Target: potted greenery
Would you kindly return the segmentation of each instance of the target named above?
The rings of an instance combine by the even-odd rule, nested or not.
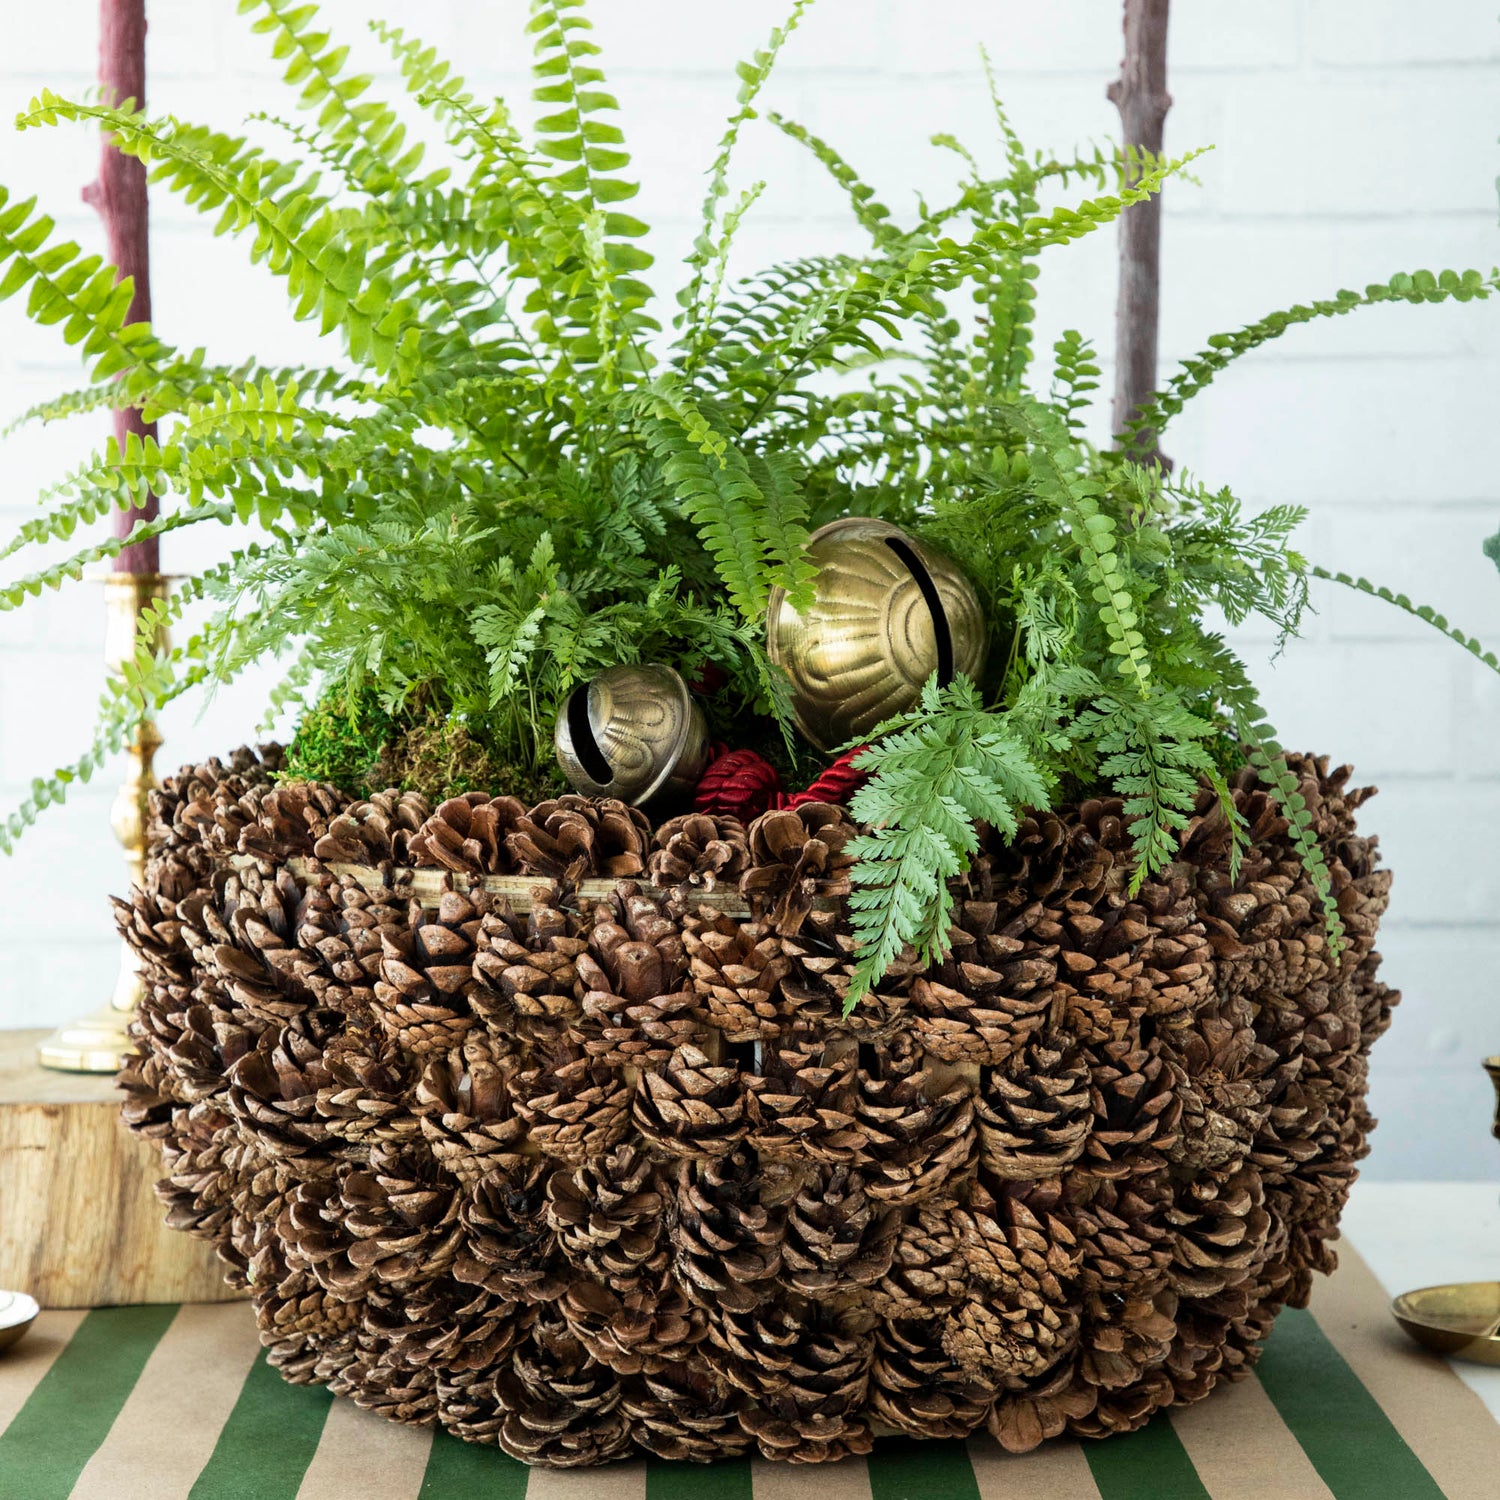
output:
[[[128,296],[27,204],[0,203],[0,296],[19,291],[92,360],[90,385],[38,410],[47,419],[127,401],[164,425],[165,438],[109,446],[61,483],[6,555],[159,495],[129,543],[210,522],[255,524],[243,543],[142,620],[142,649],[108,690],[95,743],[9,820],[5,844],[167,700],[276,656],[288,666],[271,708],[301,707],[293,744],[184,770],[156,796],[147,881],[119,911],[148,983],[124,1075],[129,1123],[162,1145],[170,1222],[216,1243],[284,1374],[545,1464],[599,1463],[634,1451],[703,1460],[747,1451],[805,1462],[866,1450],[876,1432],[958,1436],[985,1425],[1009,1448],[1128,1429],[1245,1371],[1283,1304],[1305,1300],[1365,1143],[1365,1055],[1390,1016],[1372,945],[1389,880],[1355,826],[1347,772],[1279,750],[1245,669],[1205,619],[1262,614],[1295,636],[1312,568],[1290,545],[1298,510],[1244,516],[1236,500],[1082,437],[1097,368],[1078,334],[1059,341],[1050,392],[1028,387],[1035,256],[1110,223],[1183,163],[1025,152],[995,104],[1007,155],[901,225],[827,143],[773,114],[842,184],[871,243],[864,256],[813,256],[729,285],[729,244],[758,190],[728,197],[730,154],[802,4],[741,72],[670,329],[648,285],[624,143],[578,0],[533,0],[536,98],[547,107],[531,141],[417,42],[376,24],[453,163],[435,170],[303,5],[246,0],[316,125],[285,127],[303,160],[280,162],[237,137],[42,94],[20,123],[97,122],[261,261],[344,353],[324,368],[215,367],[124,319]],[[767,650],[767,610],[815,619],[837,567],[810,537],[841,517],[867,517],[925,603],[922,671],[888,717],[809,747],[794,661]],[[609,706],[580,689],[635,663],[728,749],[673,806],[567,794],[554,757],[554,726],[595,738],[596,783],[612,773]],[[1138,416],[1153,436],[1232,359],[1301,322],[1376,302],[1487,298],[1495,277],[1415,274],[1291,310],[1211,341]],[[977,625],[964,658],[946,632],[941,559],[966,578]],[[4,607],[80,575],[114,540],[7,586]],[[202,599],[217,609],[178,646],[151,645]],[[1044,213],[1040,194],[1076,183],[1096,195]]]

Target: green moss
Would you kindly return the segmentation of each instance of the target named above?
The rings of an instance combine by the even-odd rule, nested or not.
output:
[[[531,805],[568,789],[558,767],[549,766],[534,770],[520,768],[497,757],[465,724],[433,713],[418,720],[399,732],[384,750],[376,769],[381,784],[420,791],[431,800],[441,800],[473,791],[514,796]]]
[[[375,788],[371,782],[383,750],[395,732],[395,720],[382,708],[373,690],[354,694],[332,693],[304,713],[288,750],[283,779],[327,782],[348,792],[366,796]]]
[[[304,714],[288,750],[284,781],[325,781],[361,798],[389,788],[418,791],[434,802],[473,791],[512,795],[531,805],[568,789],[559,769],[552,765],[537,769],[518,767],[497,754],[481,735],[421,697],[414,711],[393,717],[369,691],[357,694],[331,693]]]

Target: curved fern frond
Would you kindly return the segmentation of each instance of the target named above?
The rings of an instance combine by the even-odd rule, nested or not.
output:
[[[395,365],[400,337],[413,325],[412,308],[391,298],[388,280],[379,276],[366,279],[362,255],[340,244],[341,215],[316,193],[316,178],[297,182],[292,171],[238,140],[168,118],[156,121],[103,106],[75,103],[44,90],[17,119],[22,127],[57,124],[61,120],[94,122],[108,129],[119,149],[154,166],[153,179],[163,181],[204,212],[222,210],[217,230],[255,231],[250,257],[285,279],[297,319],[319,318],[323,333],[341,331],[353,358],[383,372]]]
[[[214,503],[176,511],[152,520],[137,523],[126,536],[103,539],[68,558],[0,587],[0,614],[21,607],[27,598],[39,596],[44,590],[56,590],[67,582],[80,580],[91,565],[114,558],[127,548],[208,521],[228,523],[234,519],[233,506]]]
[[[1440,632],[1493,671],[1500,673],[1500,659],[1476,638],[1451,625],[1445,617],[1428,606],[1413,603],[1407,595],[1373,583],[1367,579],[1329,570],[1315,564],[1309,570],[1312,576],[1337,583],[1392,605]]]
[[[61,324],[64,341],[78,346],[92,363],[91,378],[99,381],[137,367],[157,364],[171,353],[146,323],[126,323],[134,286],[129,280],[117,281],[116,272],[97,255],[84,255],[76,243],[54,239],[52,217],[35,211],[35,198],[16,202],[0,186],[0,302],[29,287],[27,316],[43,326]]]
[[[877,249],[884,249],[903,237],[903,232],[892,219],[889,209],[875,197],[876,190],[864,181],[839,152],[804,126],[774,111],[768,111],[766,118],[786,135],[809,150],[848,197],[856,219],[870,236]]]
[[[1371,284],[1361,293],[1345,289],[1328,298],[1275,312],[1241,329],[1212,336],[1206,348],[1183,362],[1178,372],[1140,410],[1126,438],[1132,444],[1142,432],[1159,434],[1172,418],[1234,360],[1302,324],[1329,317],[1342,316],[1359,308],[1392,302],[1429,303],[1486,299],[1500,288],[1500,268],[1486,273],[1471,269],[1462,271],[1399,273],[1388,282]]]
[[[741,61],[735,70],[741,83],[737,93],[738,108],[729,119],[709,169],[709,183],[701,211],[699,230],[686,263],[693,273],[677,297],[681,309],[674,323],[687,331],[691,350],[699,346],[698,334],[712,316],[712,305],[702,306],[706,269],[714,258],[719,237],[719,204],[728,192],[728,169],[743,125],[758,116],[753,103],[771,73],[784,42],[796,28],[811,0],[795,0],[785,23],[773,28],[765,46],[756,50],[749,61]]]
[[[406,129],[388,103],[366,98],[372,83],[370,75],[344,75],[348,46],[334,44],[328,32],[312,29],[318,9],[302,0],[239,0],[240,15],[262,13],[250,26],[251,32],[272,38],[271,56],[287,64],[283,79],[299,91],[296,102],[305,110],[316,111],[320,132],[351,184],[374,197],[389,194],[413,176],[425,154],[421,141],[405,147]]]

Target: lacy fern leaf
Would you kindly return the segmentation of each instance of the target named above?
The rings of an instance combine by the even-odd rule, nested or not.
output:
[[[986,823],[1007,838],[1014,836],[1022,809],[1046,804],[1052,786],[1032,760],[1027,746],[1005,718],[987,710],[974,684],[960,676],[947,688],[928,681],[917,709],[884,722],[873,734],[878,746],[854,762],[874,773],[853,799],[852,812],[869,829],[845,846],[857,861],[849,905],[860,955],[845,1002],[846,1015],[877,983],[904,948],[912,948],[920,961],[931,962],[947,950],[952,899],[946,881],[962,873],[979,846],[977,823]]]

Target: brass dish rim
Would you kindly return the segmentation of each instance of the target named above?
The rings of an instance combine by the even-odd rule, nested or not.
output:
[[[1409,1290],[1391,1298],[1391,1314],[1404,1332],[1416,1342],[1447,1357],[1488,1365],[1500,1365],[1500,1280],[1441,1283]],[[1446,1298],[1458,1306],[1457,1324],[1453,1314],[1442,1318],[1431,1304]],[[1462,1311],[1464,1293],[1473,1298],[1473,1313],[1466,1317]]]

